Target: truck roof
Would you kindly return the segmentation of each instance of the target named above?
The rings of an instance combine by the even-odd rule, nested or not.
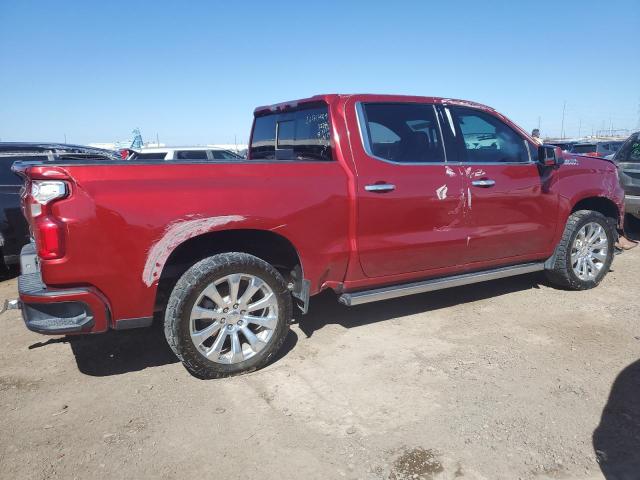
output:
[[[330,104],[339,99],[343,99],[352,98],[356,101],[371,102],[414,102],[461,106],[474,108],[485,111],[497,116],[517,130],[526,138],[533,142],[534,140],[528,132],[505,116],[500,113],[493,108],[477,102],[459,99],[441,97],[419,96],[384,94],[361,94],[321,94],[306,98],[285,102],[257,107],[254,111],[254,116],[295,108],[299,105],[307,103],[315,103],[322,102]]]
[[[418,96],[387,94],[319,94],[310,97],[268,105],[260,106],[255,109],[253,113],[264,113],[270,111],[274,111],[283,110],[289,108],[294,108],[300,104],[321,102],[330,103],[339,98],[345,98],[356,97],[356,101],[368,101],[372,102],[379,101],[394,102],[392,101],[405,102],[417,101],[422,102],[441,104],[447,104],[472,107],[489,111],[496,112],[493,108],[478,102],[442,97]]]

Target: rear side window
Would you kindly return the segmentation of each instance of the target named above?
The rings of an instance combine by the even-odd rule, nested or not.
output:
[[[625,142],[617,153],[615,159],[616,161],[621,162],[640,163],[640,133],[634,134]]]
[[[466,157],[466,162],[475,163],[524,163],[529,162],[529,151],[526,146],[525,140],[506,124],[493,116],[477,110],[456,107],[452,108],[458,128],[462,135]]]
[[[237,159],[241,159],[241,157],[228,151],[220,150],[212,150],[211,152],[214,159],[218,160]]]
[[[184,151],[176,151],[176,160],[206,160],[208,159],[206,150],[188,150]]]
[[[366,151],[371,155],[387,161],[402,163],[418,163],[441,162],[445,161],[442,141],[433,106],[428,104],[408,103],[366,103],[360,105],[358,113]]]
[[[164,160],[166,156],[167,152],[148,152],[146,153],[136,153],[132,156],[130,160],[134,161],[139,160]]]
[[[309,160],[332,161],[330,132],[328,110],[327,105],[309,105],[296,110],[259,116],[255,120],[250,153],[250,159]]]

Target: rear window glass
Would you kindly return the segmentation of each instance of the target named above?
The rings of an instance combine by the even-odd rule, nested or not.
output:
[[[185,151],[176,151],[176,159],[181,160],[206,160],[208,159],[206,150],[189,150]]]
[[[134,154],[131,160],[164,160],[165,156],[166,156],[166,152],[149,152],[145,153],[138,153]]]
[[[617,152],[620,148],[622,146],[623,142],[618,142],[614,143],[610,143],[608,149],[612,152]]]
[[[259,116],[255,120],[252,141],[250,148],[250,159],[303,160],[315,160],[328,161],[332,160],[328,109],[326,105],[309,105],[297,110]]]
[[[590,145],[574,145],[571,150],[572,153],[591,153],[596,151],[596,146],[594,143],[593,145],[589,144]]]

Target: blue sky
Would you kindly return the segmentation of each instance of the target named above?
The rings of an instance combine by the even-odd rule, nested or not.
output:
[[[0,0],[0,140],[5,141],[63,141],[76,143],[107,142],[129,138],[132,129],[139,126],[146,141],[158,137],[166,144],[234,143],[247,141],[254,106],[325,93],[394,93],[464,98],[490,104],[528,130],[537,126],[539,116],[544,135],[560,134],[563,104],[566,100],[566,135],[590,133],[603,127],[634,128],[638,125],[640,98],[640,4],[638,0],[584,1],[400,1],[268,1],[58,1]]]

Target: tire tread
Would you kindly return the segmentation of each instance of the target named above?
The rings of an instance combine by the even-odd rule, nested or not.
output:
[[[552,266],[546,270],[546,276],[549,281],[557,286],[571,290],[584,290],[592,288],[598,285],[610,267],[613,256],[613,241],[614,237],[610,223],[607,217],[597,211],[587,210],[580,210],[571,214],[568,219],[561,240],[557,246],[553,257],[554,261]],[[579,279],[573,272],[569,264],[569,259],[571,252],[571,246],[574,235],[581,226],[590,220],[592,221],[596,220],[603,225],[608,233],[609,246],[608,258],[603,268],[604,274],[594,281],[587,282]]]
[[[204,379],[224,378],[252,372],[265,366],[281,348],[287,336],[292,309],[292,300],[285,281],[281,274],[272,266],[266,262],[256,257],[245,253],[235,252],[229,252],[212,256],[199,261],[183,274],[174,287],[166,307],[164,326],[165,337],[171,349],[183,364],[194,376]],[[279,324],[274,332],[275,337],[269,345],[250,360],[257,359],[248,367],[241,370],[234,369],[233,365],[229,366],[208,361],[198,352],[191,342],[190,338],[183,338],[181,331],[185,305],[188,298],[200,285],[205,278],[216,272],[221,272],[239,268],[261,270],[274,280],[278,287],[274,292],[280,299],[284,306],[279,312]]]

